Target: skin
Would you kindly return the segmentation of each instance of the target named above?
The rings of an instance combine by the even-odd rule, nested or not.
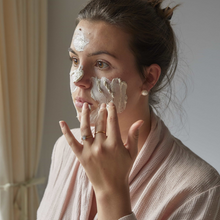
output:
[[[92,99],[90,95],[91,85],[91,77],[96,77],[100,78],[104,76],[111,80],[114,78],[119,78],[127,83],[128,87],[127,90],[128,102],[125,110],[118,115],[114,104],[110,103],[107,111],[106,105],[102,104],[98,115],[98,119],[95,126],[95,131],[106,131],[106,135],[102,133],[96,134],[94,138],[88,138],[81,144],[77,141],[64,121],[60,122],[61,129],[73,151],[86,171],[87,175],[93,186],[95,196],[93,202],[90,214],[90,219],[93,219],[98,210],[98,219],[114,220],[130,214],[132,212],[131,208],[128,179],[130,171],[137,155],[144,143],[150,131],[150,111],[148,101],[148,97],[141,94],[142,90],[149,91],[156,83],[160,75],[161,70],[157,64],[153,64],[145,69],[145,80],[141,78],[136,67],[135,59],[129,47],[130,36],[118,28],[101,21],[94,22],[83,20],[76,26],[76,30],[80,28],[89,40],[89,44],[85,46],[84,51],[79,52],[75,50],[72,40],[70,56],[73,62],[72,70],[77,69],[79,65],[83,65],[84,77],[79,81],[74,84],[79,88],[71,95],[75,103],[78,96],[84,99],[83,107],[76,107],[79,116],[81,133],[82,135],[91,135],[90,122],[89,117],[90,111],[88,107],[88,103],[92,105],[92,111],[98,107],[98,103]]]

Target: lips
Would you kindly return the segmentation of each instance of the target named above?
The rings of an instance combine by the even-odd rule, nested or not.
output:
[[[75,106],[79,108],[82,108],[84,103],[86,102],[87,103],[90,105],[94,105],[93,104],[89,102],[85,99],[81,97],[77,97],[76,99],[75,97]]]

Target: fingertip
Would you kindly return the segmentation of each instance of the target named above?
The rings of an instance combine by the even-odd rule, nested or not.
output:
[[[100,116],[101,113],[105,113],[106,111],[106,104],[104,103],[103,102],[100,106],[98,113]]]
[[[134,122],[130,128],[132,129],[130,130],[139,130],[142,126],[144,123],[144,121],[143,120],[139,120],[135,122]]]
[[[92,108],[90,104],[88,105],[90,112]]]
[[[83,110],[90,108],[88,107],[88,103],[86,102],[85,102],[83,104]]]
[[[116,107],[113,101],[110,101],[107,105],[107,107],[106,107],[109,113],[110,110],[113,110],[117,112],[116,109]]]
[[[106,108],[106,104],[104,103],[102,103],[100,107],[100,109],[105,109]]]
[[[133,140],[136,142],[137,140],[138,142],[139,132],[140,129],[144,123],[144,122],[143,120],[139,120],[134,123],[132,125],[129,130],[128,135],[130,141]]]
[[[66,127],[66,123],[63,121],[59,121],[59,123],[62,133],[65,135],[67,131]]]
[[[59,121],[59,124],[61,129],[65,127],[65,122],[63,121]]]
[[[144,123],[144,121],[142,120],[137,121],[139,122],[139,124],[137,128],[139,130],[142,126]]]
[[[109,106],[113,106],[114,107],[115,106],[113,100],[111,100],[108,104]]]

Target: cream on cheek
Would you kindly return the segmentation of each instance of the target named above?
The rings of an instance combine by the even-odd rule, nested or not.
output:
[[[113,101],[117,109],[117,112],[120,113],[125,109],[127,102],[127,96],[126,94],[127,86],[126,82],[125,82],[118,78],[115,78],[111,81],[103,76],[100,80],[96,77],[92,77],[91,79],[92,83],[91,96],[94,100],[99,102],[101,105],[101,103],[105,103],[107,104],[111,101]]]
[[[99,110],[102,103],[106,103],[107,104],[112,101],[113,101],[116,107],[117,111],[117,113],[120,113],[124,111],[126,107],[127,101],[127,93],[126,95],[127,87],[127,83],[118,78],[115,78],[111,81],[105,77],[100,78],[99,80],[96,76],[91,78],[92,86],[90,93],[92,99],[99,103],[98,107],[97,108],[92,110],[90,114],[90,124],[94,125],[97,119]],[[77,87],[74,82],[76,82],[75,80],[79,79],[84,74],[82,68],[78,67],[77,71],[82,72],[78,77],[74,76],[74,74],[78,75],[76,71],[76,73],[72,74],[70,74],[70,83],[71,93],[74,93],[77,89]],[[78,110],[77,112],[77,118],[78,116]]]
[[[91,119],[94,124],[96,120],[98,115],[99,108],[102,103],[106,103],[107,104],[112,101],[115,105],[117,110],[117,113],[120,113],[124,111],[126,107],[127,101],[127,97],[126,93],[127,87],[127,83],[118,78],[115,78],[111,81],[103,76],[100,80],[96,77],[92,77],[91,80],[92,81],[91,96],[93,99],[99,103],[99,107],[94,111],[91,112]]]

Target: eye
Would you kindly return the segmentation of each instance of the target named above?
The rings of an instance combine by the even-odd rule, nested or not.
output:
[[[97,61],[96,66],[101,69],[105,69],[109,67],[109,65],[105,62],[101,61]]]
[[[70,56],[70,60],[73,62],[74,66],[78,66],[79,62],[79,60],[77,58],[71,57]]]
[[[74,66],[77,66],[79,64],[79,60],[76,58],[71,59],[73,60]]]

